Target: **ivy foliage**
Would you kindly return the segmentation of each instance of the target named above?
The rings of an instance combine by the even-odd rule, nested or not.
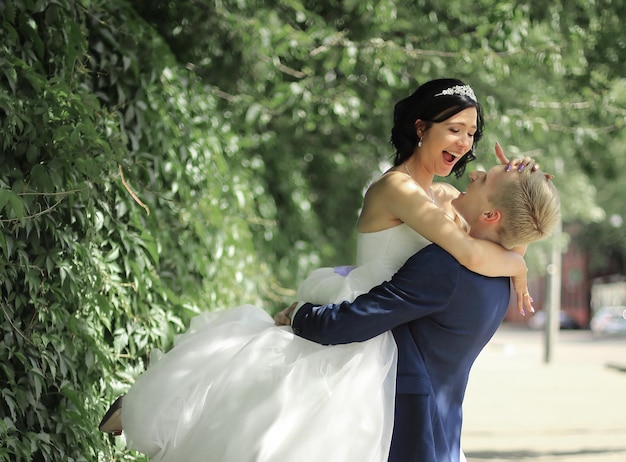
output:
[[[166,45],[127,3],[59,1],[6,2],[2,14],[2,57],[0,63],[0,117],[2,146],[0,180],[0,298],[1,318],[0,359],[0,461],[86,461],[112,459],[115,450],[97,430],[97,423],[112,398],[123,391],[143,367],[150,348],[167,348],[174,333],[182,330],[193,313],[246,302],[261,303],[270,270],[258,260],[251,229],[262,225],[272,230],[274,209],[266,207],[265,217],[259,216],[257,195],[264,192],[245,168],[232,169],[227,158],[239,149],[239,141],[216,111],[215,99],[186,69],[178,67]]]

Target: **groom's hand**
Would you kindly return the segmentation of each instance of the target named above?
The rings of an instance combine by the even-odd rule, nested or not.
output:
[[[286,325],[288,326],[291,325],[291,315],[293,311],[297,305],[297,302],[295,302],[287,308],[279,312],[274,316],[275,324],[279,326]]]

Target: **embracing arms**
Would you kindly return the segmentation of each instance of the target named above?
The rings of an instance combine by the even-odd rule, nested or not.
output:
[[[389,282],[385,282],[350,302],[343,302],[339,304],[317,305],[306,303],[300,307],[294,316],[291,324],[295,333],[300,336],[321,344],[340,344],[367,340],[401,325],[446,309],[458,286],[460,266],[451,256],[435,246],[429,246],[408,260]],[[288,324],[279,318],[275,318],[278,324]],[[280,315],[289,316],[289,313],[281,312]]]
[[[370,206],[374,216],[387,215],[389,219],[405,223],[415,231],[430,241],[437,244],[453,255],[463,266],[477,273],[487,276],[509,276],[513,278],[513,284],[517,299],[517,307],[523,314],[525,309],[533,310],[527,287],[527,269],[523,256],[525,248],[507,250],[495,243],[486,240],[473,238],[456,221],[449,202],[460,193],[450,185],[442,184],[437,188],[437,204],[408,176],[400,172],[387,174],[371,187],[366,196],[364,206],[364,213]],[[496,152],[502,163],[508,162],[498,145]]]

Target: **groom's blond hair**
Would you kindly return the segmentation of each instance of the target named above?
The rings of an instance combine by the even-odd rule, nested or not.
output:
[[[502,182],[494,194],[489,199],[501,212],[503,217],[498,232],[498,240],[501,245],[509,249],[517,246],[526,245],[544,238],[551,234],[560,219],[560,201],[557,190],[551,180],[552,176],[533,169],[533,162],[521,172],[514,171],[509,173],[515,177],[510,181]]]

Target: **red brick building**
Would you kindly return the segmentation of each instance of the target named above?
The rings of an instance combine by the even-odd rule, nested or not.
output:
[[[562,255],[561,296],[561,309],[574,319],[581,328],[588,328],[591,315],[591,279],[588,273],[588,259],[585,253],[570,241],[567,251]],[[534,300],[534,306],[537,311],[544,309],[548,295],[547,276],[529,279],[529,290]],[[518,311],[512,299],[505,321],[523,324],[527,324],[530,316],[522,316]]]

